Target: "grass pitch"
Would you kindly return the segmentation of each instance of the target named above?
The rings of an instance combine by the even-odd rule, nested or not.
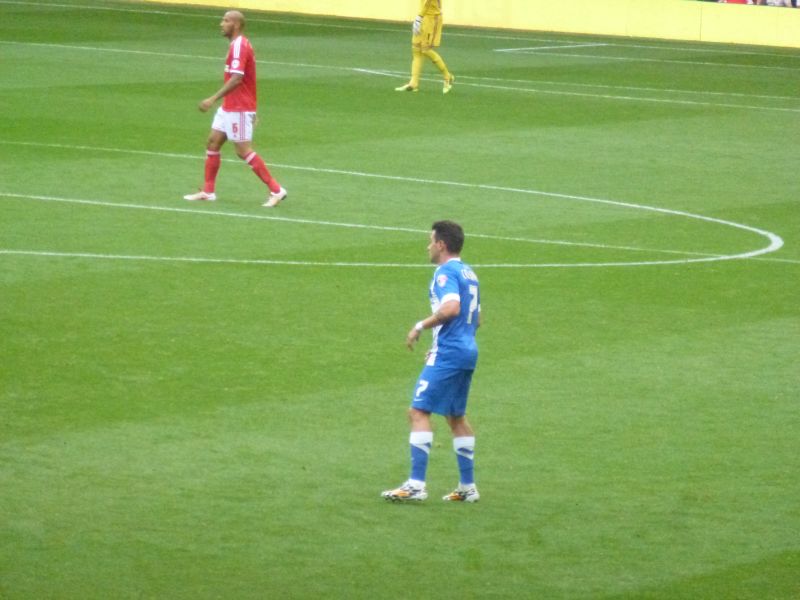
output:
[[[217,32],[221,10],[64,0],[58,3],[0,2],[0,74],[4,119],[0,145],[0,598],[366,598],[406,596],[464,598],[792,598],[800,596],[798,297],[798,165],[800,55],[797,51],[532,33],[446,29],[442,53],[458,80],[446,97],[430,64],[418,94],[397,94],[410,64],[409,26],[250,12],[248,30],[259,60],[261,119],[254,144],[291,196],[274,212],[261,208],[266,190],[226,146],[215,204],[196,206],[181,200],[201,179],[209,117],[195,105],[219,87],[226,42]],[[430,223],[438,218],[458,219],[468,231],[465,253],[482,280],[484,325],[470,411],[478,436],[476,463],[482,501],[471,507],[437,501],[457,480],[445,424],[439,422],[429,475],[430,500],[415,507],[383,503],[378,493],[407,477],[407,432],[404,415],[423,353],[405,350],[404,333],[427,312],[425,248]]]

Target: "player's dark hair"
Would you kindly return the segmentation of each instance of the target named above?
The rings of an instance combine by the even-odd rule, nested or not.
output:
[[[433,223],[432,230],[437,241],[443,241],[449,253],[456,255],[460,254],[464,244],[465,236],[463,229],[460,225],[452,221],[442,220]]]

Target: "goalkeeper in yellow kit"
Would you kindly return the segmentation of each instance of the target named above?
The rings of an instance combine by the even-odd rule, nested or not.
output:
[[[420,4],[418,14],[413,23],[412,30],[413,34],[412,41],[412,59],[411,80],[406,84],[395,89],[398,91],[406,91],[417,92],[419,83],[425,57],[433,62],[442,74],[444,79],[443,93],[447,94],[451,90],[455,78],[449,71],[443,59],[434,49],[440,46],[442,31],[442,19],[441,0],[419,0]]]

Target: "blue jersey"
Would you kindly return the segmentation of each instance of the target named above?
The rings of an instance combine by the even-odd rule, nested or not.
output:
[[[426,365],[432,366],[461,369],[474,369],[477,363],[478,351],[475,339],[479,319],[480,305],[479,282],[471,268],[459,259],[453,258],[438,267],[434,273],[429,292],[432,312],[436,312],[443,303],[457,299],[460,303],[460,314],[442,325],[433,328],[433,342]]]

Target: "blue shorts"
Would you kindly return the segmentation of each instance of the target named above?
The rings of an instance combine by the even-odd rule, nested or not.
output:
[[[421,373],[416,384],[411,407],[417,409],[446,416],[465,416],[467,400],[474,370],[454,369],[443,368],[434,366],[426,366]]]

